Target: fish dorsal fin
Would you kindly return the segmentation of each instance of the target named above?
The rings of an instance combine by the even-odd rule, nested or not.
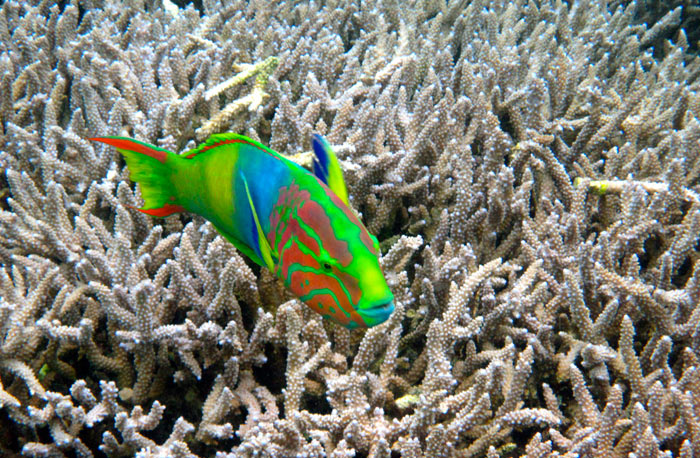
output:
[[[241,171],[240,173],[241,177],[244,184],[251,212],[255,223],[259,252],[265,264],[271,272],[274,272],[274,263],[272,259],[273,252],[266,238],[259,220],[258,214],[253,201],[245,175]]]
[[[327,141],[321,136],[314,133],[312,141],[313,149],[315,156],[313,167],[314,175],[328,186],[346,205],[350,206],[348,196],[347,188],[343,178],[342,170],[340,168],[338,160],[335,154]]]
[[[181,154],[181,155],[187,159],[191,159],[206,152],[225,145],[246,145],[254,147],[262,152],[278,159],[282,159],[282,156],[269,148],[254,140],[242,135],[231,133],[212,134],[205,142],[193,149]]]

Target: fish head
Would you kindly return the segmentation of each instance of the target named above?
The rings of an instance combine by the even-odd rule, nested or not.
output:
[[[321,182],[315,183],[322,188],[309,190],[294,184],[281,191],[277,206],[273,207],[270,230],[267,236],[277,255],[276,275],[284,282],[285,286],[311,308],[325,318],[351,329],[372,327],[386,321],[394,310],[394,298],[379,263],[379,244],[352,210]]]

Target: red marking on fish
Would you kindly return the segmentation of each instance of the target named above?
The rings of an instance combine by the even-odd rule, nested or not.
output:
[[[293,183],[290,187],[280,188],[278,200],[273,209],[270,216],[270,230],[267,235],[268,241],[276,250],[281,255],[282,251],[292,236],[296,236],[299,242],[304,245],[317,256],[320,256],[320,247],[318,243],[314,238],[310,237],[300,225],[294,214],[295,210],[306,201],[309,199],[310,195],[308,191],[301,191],[297,185]],[[286,221],[282,221],[282,213],[288,212]]]
[[[301,251],[296,243],[291,244],[285,251],[281,253],[282,258],[280,260],[281,278],[286,281],[288,276],[289,269],[292,265],[297,264],[317,270],[320,268],[318,261],[313,257]],[[290,287],[296,288],[296,284],[291,284]],[[304,294],[299,294],[300,296]]]
[[[356,305],[360,300],[362,295],[362,291],[359,285],[357,278],[347,273],[338,270],[335,272],[338,277],[347,290],[351,297],[352,303]]]
[[[329,218],[322,206],[314,201],[308,199],[301,207],[297,213],[299,217],[305,224],[314,229],[322,243],[324,249],[328,252],[330,256],[338,261],[343,266],[348,266],[352,260],[352,256],[349,251],[347,242],[337,238],[334,232]]]
[[[130,206],[128,208],[133,208],[141,212],[152,216],[159,217],[163,217],[171,215],[180,212],[184,212],[185,208],[179,205],[165,204],[163,207],[151,209],[143,209]]]
[[[153,158],[164,164],[167,158],[167,151],[153,149],[148,146],[131,140],[116,138],[93,137],[88,140],[102,142],[123,150],[136,152]]]

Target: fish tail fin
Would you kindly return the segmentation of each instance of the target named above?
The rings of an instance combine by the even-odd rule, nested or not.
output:
[[[130,171],[130,179],[140,184],[142,197],[144,201],[144,207],[134,209],[156,217],[163,217],[186,210],[178,203],[177,190],[173,184],[172,179],[174,164],[179,160],[183,160],[177,155],[164,149],[126,137],[115,137],[95,137],[88,140],[101,142],[116,147],[118,152],[123,156]]]

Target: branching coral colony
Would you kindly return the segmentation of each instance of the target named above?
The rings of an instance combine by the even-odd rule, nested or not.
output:
[[[408,1],[293,3],[203,1],[203,8],[164,9],[154,2],[51,3],[9,0],[0,6],[0,165],[0,383],[0,454],[34,456],[389,456],[424,457],[587,456],[700,456],[700,245],[700,64],[679,24],[693,23],[697,9],[674,8],[654,25],[636,23],[643,1],[608,9],[603,2]],[[178,215],[160,221],[128,209],[140,204],[140,191],[128,183],[128,171],[111,148],[89,144],[86,137],[125,134],[178,152],[192,147],[199,138],[218,131],[240,132],[290,156],[310,151],[311,132],[325,134],[345,166],[351,202],[382,246],[382,265],[397,302],[390,320],[363,333],[328,324],[284,291],[266,271],[257,269],[201,219]],[[243,63],[268,63],[255,80],[218,92]],[[251,110],[225,105],[242,98]]]

